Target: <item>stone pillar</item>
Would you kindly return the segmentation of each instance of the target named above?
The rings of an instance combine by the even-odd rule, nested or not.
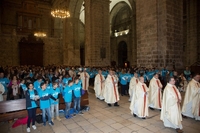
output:
[[[186,8],[187,14],[186,13],[187,31],[186,29],[187,36],[187,40],[185,48],[186,56],[186,65],[190,66],[198,60],[198,57],[200,53],[199,43],[200,39],[200,34],[199,30],[200,26],[199,22],[200,18],[199,13],[199,8],[200,4],[199,0],[187,0],[186,2],[187,10]]]
[[[63,47],[63,64],[66,65],[74,66],[75,65],[80,65],[80,52],[79,35],[79,21],[81,21],[77,18],[73,18],[71,17],[66,19],[65,18],[64,24],[63,31],[64,29],[63,42],[64,40]]]
[[[137,45],[136,40],[137,42],[136,35],[136,7],[135,2],[132,2],[131,4],[132,8],[132,12],[133,12],[132,16],[131,27],[131,33],[130,42],[132,42],[131,51],[132,51],[130,57],[130,62],[131,64],[129,65],[133,66],[137,65]]]
[[[105,66],[110,65],[110,37],[109,18],[109,0],[86,0],[85,3],[85,65],[88,66]],[[102,50],[103,56],[100,55],[101,51],[102,48]],[[101,58],[104,57],[106,58]]]
[[[166,65],[169,69],[173,64],[176,69],[181,69],[184,67],[183,62],[183,58],[182,58],[184,53],[183,52],[183,2],[182,0],[178,0],[174,1],[165,0],[166,2],[166,21],[162,21],[160,29],[162,29],[161,33],[162,32],[165,33],[164,29],[162,27],[165,23],[166,25],[166,34],[167,46],[165,58],[162,58],[166,61]],[[161,13],[162,11],[162,6],[160,9]]]
[[[171,1],[167,0],[136,0],[136,7],[137,39],[137,65],[149,67],[153,67],[157,66],[160,67],[167,66],[168,68],[172,68],[174,64],[178,68],[182,68],[183,66],[182,56],[183,52],[183,39],[182,35],[183,27],[182,29],[183,23],[183,17],[182,0]]]
[[[157,65],[157,17],[156,0],[147,0],[149,1],[143,0],[136,0],[136,22],[137,28],[136,26],[137,38],[137,65],[140,66],[152,67],[152,65]]]

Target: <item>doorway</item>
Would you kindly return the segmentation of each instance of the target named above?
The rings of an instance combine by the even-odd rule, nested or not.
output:
[[[19,53],[20,61],[20,65],[30,65],[43,66],[43,45],[44,45],[43,41],[39,39],[40,40],[35,40],[37,39],[33,36],[29,36],[27,41],[25,38],[22,38],[20,42],[18,43],[19,45]]]
[[[125,41],[121,41],[118,45],[118,66],[121,67],[125,67],[125,62],[127,62],[127,45]]]

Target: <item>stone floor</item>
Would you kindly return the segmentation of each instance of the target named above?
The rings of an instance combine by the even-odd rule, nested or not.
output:
[[[79,115],[71,119],[65,119],[64,117],[60,117],[63,119],[60,122],[55,120],[54,123],[56,125],[52,126],[47,125],[45,128],[42,124],[36,124],[37,128],[35,131],[31,128],[31,133],[175,133],[175,130],[170,128],[165,128],[162,121],[160,119],[160,111],[154,110],[155,111],[149,110],[150,116],[146,120],[135,118],[130,114],[128,98],[127,96],[120,97],[121,99],[119,103],[121,107],[108,107],[106,103],[102,101],[96,99],[93,93],[89,93],[90,110],[88,112],[84,112],[84,115],[81,116]],[[182,121],[184,133],[200,133],[200,122],[193,119],[187,118]],[[26,125],[15,127],[17,128],[12,128],[12,123],[0,123],[0,133],[26,133]]]

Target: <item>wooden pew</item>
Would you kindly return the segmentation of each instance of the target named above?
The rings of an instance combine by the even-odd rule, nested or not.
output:
[[[12,120],[14,119],[26,117],[28,114],[27,115],[26,104],[26,99],[20,99],[16,100],[4,101],[0,102],[0,122]],[[88,93],[86,92],[81,98],[81,106],[84,106],[89,105]],[[65,103],[63,98],[62,95],[60,95],[59,100],[60,100],[59,105],[59,109],[65,109]],[[42,112],[39,107],[38,107],[36,111],[37,114],[43,113]]]

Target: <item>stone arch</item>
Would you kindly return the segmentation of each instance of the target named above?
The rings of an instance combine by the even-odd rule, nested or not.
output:
[[[131,5],[124,1],[121,1],[115,4],[111,10],[110,15],[110,37],[111,53],[111,60],[113,61],[117,61],[117,64],[121,64],[118,59],[119,55],[117,46],[121,41],[125,41],[127,45],[127,60],[130,61],[131,65],[135,64],[136,62],[136,54],[137,54],[136,49],[136,29],[135,22],[136,24],[135,13],[135,5],[134,1],[129,0],[129,2],[132,2]],[[117,36],[116,38],[115,34],[116,32],[120,32],[124,33],[125,30],[129,30],[129,32],[128,34],[124,34],[121,36]],[[120,21],[120,17],[124,18],[125,20],[126,21]],[[123,16],[124,14],[124,17]]]
[[[79,18],[80,14],[80,11],[82,6],[84,2],[84,0],[70,0],[69,3],[68,9],[69,9],[71,16],[75,18]]]

